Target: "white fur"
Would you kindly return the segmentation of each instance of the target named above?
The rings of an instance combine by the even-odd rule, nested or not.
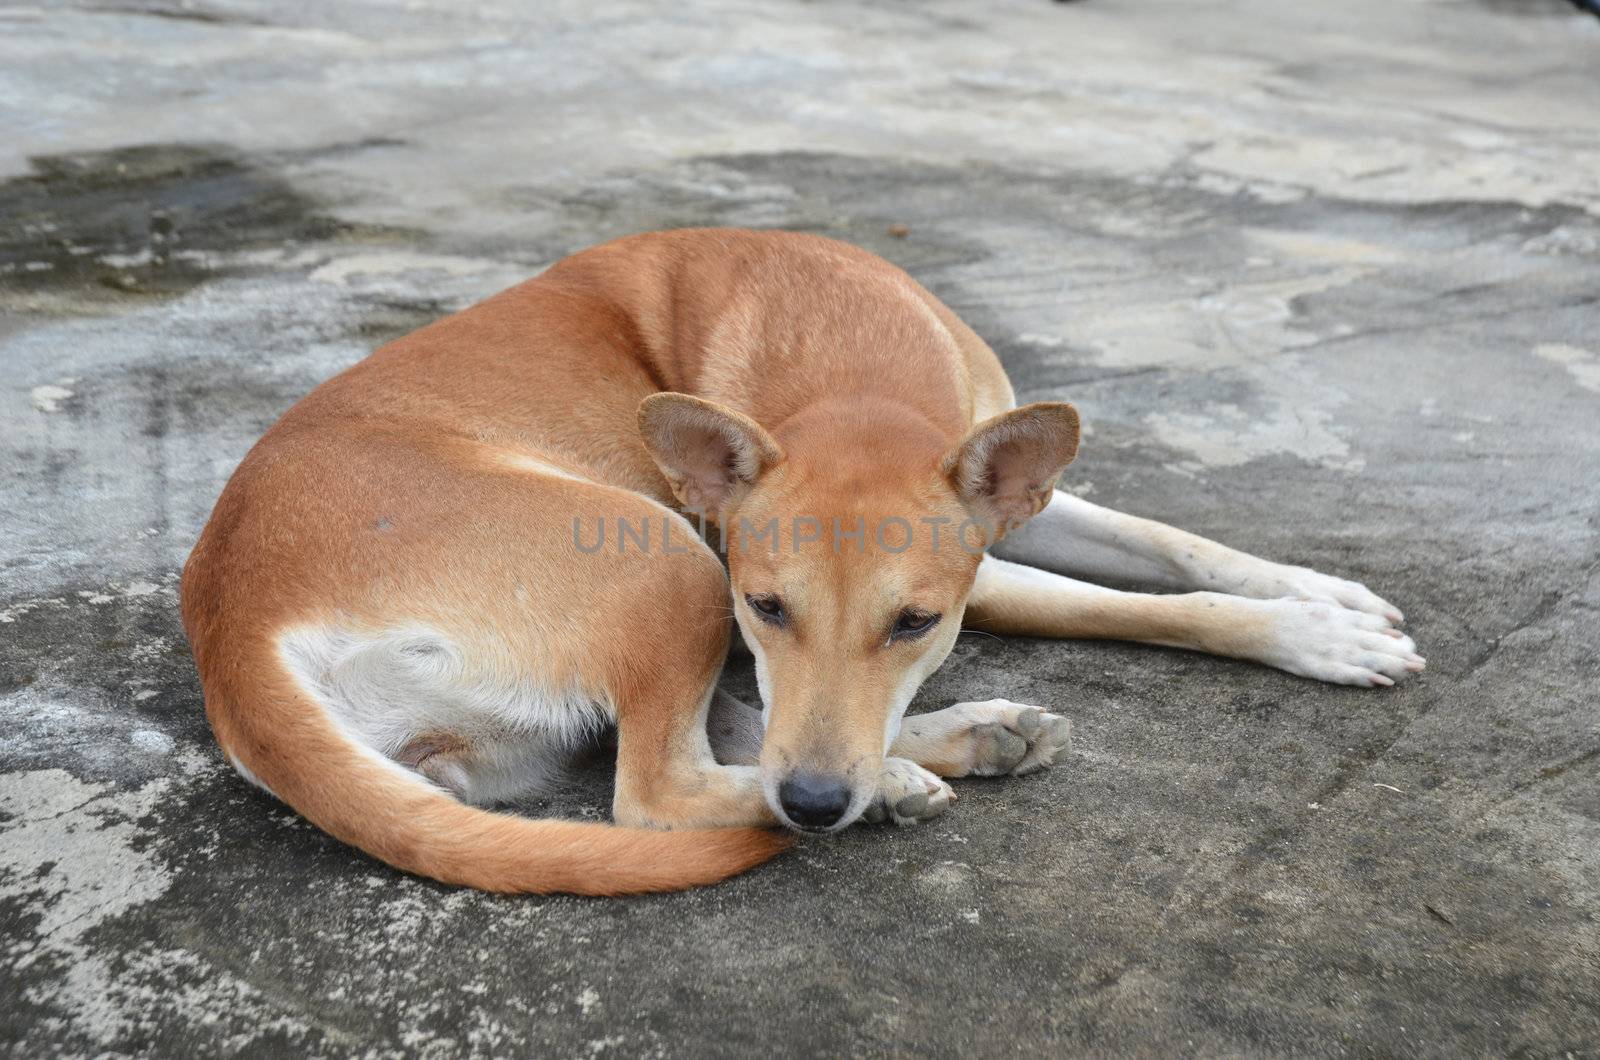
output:
[[[313,625],[289,630],[280,637],[280,649],[289,668],[354,743],[379,755],[389,764],[413,738],[434,732],[458,735],[473,749],[468,759],[447,766],[450,786],[468,802],[487,805],[512,799],[536,789],[559,757],[572,751],[614,719],[615,711],[604,698],[575,688],[553,689],[517,671],[509,651],[503,658],[469,659],[460,646],[440,632],[420,624],[372,632]]]
[[[243,779],[267,793],[276,797],[275,793],[257,776],[235,756],[230,753],[228,757],[230,762]]]
[[[1416,658],[1414,640],[1389,628],[1383,618],[1328,602],[1285,599],[1237,601],[1239,605],[1269,617],[1273,642],[1259,655],[1259,661],[1291,673],[1334,683],[1370,685],[1379,674],[1391,683],[1405,679],[1420,668],[1409,663]]]

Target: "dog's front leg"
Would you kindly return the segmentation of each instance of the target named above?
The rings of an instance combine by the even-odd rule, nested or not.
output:
[[[613,814],[618,823],[636,827],[673,828],[747,826],[771,826],[779,823],[764,797],[760,772],[744,754],[748,741],[735,741],[740,750],[721,760],[714,754],[708,726],[712,700],[722,694],[710,688],[702,696],[699,709],[681,715],[665,706],[622,712],[619,717],[617,775]]]

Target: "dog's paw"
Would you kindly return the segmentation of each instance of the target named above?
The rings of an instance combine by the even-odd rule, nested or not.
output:
[[[1065,717],[1047,712],[1041,708],[1000,699],[956,704],[954,708],[968,724],[966,729],[953,734],[952,739],[965,745],[966,768],[959,775],[997,776],[1002,775],[1024,775],[1050,766],[1070,742],[1072,723]]]
[[[1272,643],[1261,660],[1293,674],[1335,683],[1377,687],[1387,687],[1426,668],[1425,659],[1417,653],[1412,639],[1391,626],[1386,617],[1325,602],[1296,600],[1259,601],[1258,605],[1268,612]]]
[[[1327,575],[1308,568],[1268,562],[1259,573],[1250,575],[1246,584],[1240,587],[1244,595],[1260,598],[1284,598],[1329,604],[1383,618],[1390,626],[1404,623],[1404,616],[1400,610],[1358,582]]]
[[[878,792],[863,814],[863,818],[870,823],[892,822],[903,826],[927,821],[945,812],[955,797],[951,788],[939,777],[909,760],[891,757],[885,759],[880,773]]]

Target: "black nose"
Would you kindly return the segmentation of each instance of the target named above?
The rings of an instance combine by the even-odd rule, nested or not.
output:
[[[779,788],[779,800],[786,815],[797,825],[808,828],[827,828],[839,822],[847,810],[851,800],[850,788],[840,779],[805,773],[795,773],[782,782]]]

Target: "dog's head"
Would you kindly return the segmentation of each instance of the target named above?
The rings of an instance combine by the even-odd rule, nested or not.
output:
[[[755,657],[765,728],[761,765],[767,801],[783,822],[809,830],[836,830],[849,824],[873,798],[882,761],[916,690],[953,648],[984,547],[1042,509],[1078,444],[1078,417],[1071,405],[1050,402],[1025,406],[980,423],[954,446],[925,419],[894,403],[873,408],[812,406],[771,433],[745,415],[694,397],[666,392],[644,400],[639,415],[645,442],[685,508],[707,513],[726,541],[735,617]],[[872,425],[864,441],[860,426],[864,418]]]

